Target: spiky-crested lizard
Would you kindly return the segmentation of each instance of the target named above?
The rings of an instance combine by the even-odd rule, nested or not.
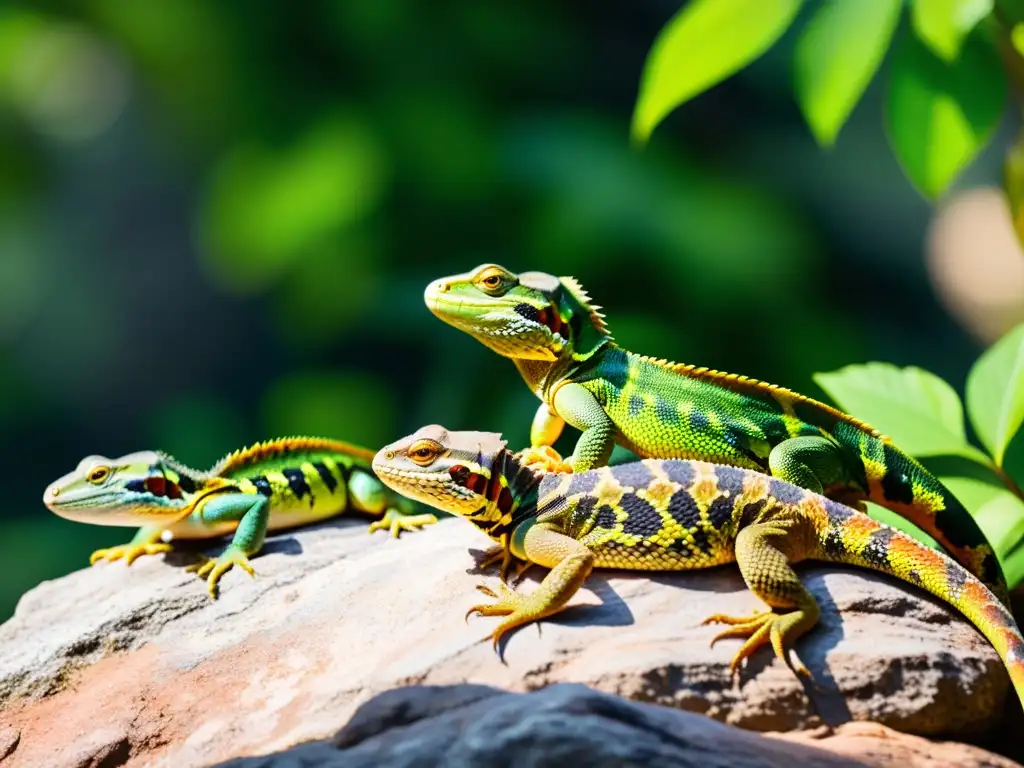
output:
[[[546,461],[540,448],[553,445],[566,422],[582,431],[570,463],[575,472],[606,465],[615,441],[644,458],[698,459],[761,471],[861,509],[865,499],[892,510],[933,536],[972,574],[980,578],[1005,604],[1009,595],[998,560],[979,527],[961,503],[929,471],[870,426],[831,407],[780,387],[740,376],[633,354],[616,345],[599,310],[575,279],[538,272],[515,274],[493,263],[466,273],[436,280],[425,289],[425,303],[435,315],[513,361],[524,379],[542,401],[531,428],[532,457],[542,466]]]
[[[497,593],[484,585],[479,588],[494,601],[470,609],[485,616],[506,616],[492,633],[495,647],[504,632],[562,611],[595,566],[639,570],[690,570],[736,562],[747,585],[770,609],[748,617],[712,615],[703,622],[730,625],[715,638],[747,638],[732,660],[733,671],[760,646],[770,643],[779,657],[801,675],[807,670],[789,657],[790,643],[818,623],[819,606],[794,572],[791,564],[808,559],[854,565],[886,573],[934,594],[964,614],[992,644],[1004,662],[1019,697],[1024,701],[1024,639],[1006,607],[977,579],[950,558],[852,508],[760,472],[691,460],[647,460],[578,473],[547,473],[529,466],[494,433],[450,432],[434,424],[382,449],[373,460],[374,471],[391,488],[435,508],[465,517],[516,557],[552,569],[533,593],[521,594],[502,583]]]
[[[74,471],[51,484],[45,491],[44,502],[51,511],[67,519],[101,525],[142,526],[130,543],[93,552],[90,563],[123,559],[129,565],[140,555],[171,551],[170,539],[206,539],[235,532],[231,543],[220,556],[194,568],[207,579],[210,595],[216,598],[218,579],[235,564],[254,576],[249,558],[262,548],[266,532],[316,522],[352,509],[381,517],[370,524],[370,531],[389,529],[393,537],[437,521],[433,514],[411,514],[411,502],[383,486],[370,470],[373,452],[334,440],[304,437],[269,440],[231,453],[205,473],[188,468],[165,454],[149,450],[111,459],[100,456],[85,457]]]

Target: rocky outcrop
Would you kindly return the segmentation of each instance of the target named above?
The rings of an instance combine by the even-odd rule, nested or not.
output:
[[[700,766],[704,768],[774,768],[781,765],[814,768],[1012,768],[1018,764],[975,747],[952,743],[937,743],[899,733],[878,724],[849,723],[836,730],[797,738],[771,738],[715,722],[705,717],[663,707],[635,703],[574,684],[559,684],[528,694],[508,693],[484,686],[412,687],[385,693],[364,704],[334,739],[308,744],[268,756],[230,761],[219,768],[297,768],[316,765],[325,768],[431,768],[449,766],[515,766],[519,768],[576,765],[598,768]]]
[[[739,641],[707,646],[716,629],[699,624],[711,612],[748,614],[760,606],[731,567],[700,573],[660,574],[596,573],[565,614],[512,635],[501,663],[483,638],[496,619],[461,620],[465,610],[481,596],[472,587],[482,580],[468,551],[484,549],[488,541],[463,521],[450,519],[398,541],[366,533],[365,522],[346,520],[277,536],[254,562],[259,574],[255,581],[236,569],[223,578],[221,599],[213,602],[179,556],[142,558],[131,567],[105,563],[41,585],[21,599],[15,617],[0,627],[0,754],[8,753],[2,767],[158,765],[189,766],[280,750],[334,733],[370,696],[402,685],[478,683],[524,692],[567,680],[631,699],[702,713],[724,722],[759,731],[791,731],[866,719],[908,732],[962,737],[989,728],[1002,710],[1009,683],[997,657],[979,633],[942,604],[885,578],[850,568],[803,566],[804,581],[823,605],[822,623],[796,647],[816,679],[806,690],[788,669],[763,650],[735,680],[726,667]],[[535,568],[523,587],[529,590],[544,571]]]

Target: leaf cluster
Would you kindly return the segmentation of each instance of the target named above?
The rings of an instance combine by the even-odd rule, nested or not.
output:
[[[648,54],[633,117],[632,134],[635,142],[645,144],[658,124],[676,108],[754,62],[801,20],[806,19],[798,33],[793,64],[793,85],[796,101],[815,139],[830,148],[888,54],[891,59],[887,75],[886,130],[891,147],[909,180],[928,198],[937,198],[977,156],[995,132],[1006,105],[1007,80],[1000,52],[1019,58],[1014,47],[1024,46],[1024,25],[1013,22],[1018,11],[1024,21],[1024,3],[982,0],[826,0],[817,4],[800,0],[691,0],[664,26]]]

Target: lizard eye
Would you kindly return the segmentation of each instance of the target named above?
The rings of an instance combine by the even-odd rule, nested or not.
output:
[[[498,267],[491,267],[483,271],[476,277],[474,281],[477,286],[486,293],[493,296],[497,296],[501,295],[514,285],[516,279]]]
[[[421,440],[414,444],[408,449],[407,454],[412,461],[421,466],[427,466],[432,463],[443,450],[443,447],[433,440]]]
[[[109,467],[103,466],[99,466],[90,471],[86,478],[90,483],[98,485],[106,480],[110,474],[110,470]]]

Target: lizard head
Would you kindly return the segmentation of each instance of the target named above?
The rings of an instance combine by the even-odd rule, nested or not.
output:
[[[43,503],[54,513],[67,519],[101,525],[126,526],[157,524],[164,520],[180,518],[188,506],[196,486],[193,477],[168,457],[153,451],[143,451],[112,459],[101,456],[88,456],[81,461],[75,470],[49,485],[44,493]]]
[[[492,513],[497,506],[488,496],[494,485],[490,480],[498,475],[506,445],[499,434],[480,432],[451,432],[438,425],[431,425],[382,448],[373,459],[372,468],[385,485],[407,497],[452,514],[475,518]]]
[[[584,357],[611,338],[598,307],[592,304],[585,291],[572,277],[561,278],[542,272],[514,273],[497,264],[484,264],[468,273],[442,278],[429,284],[423,296],[428,308],[443,321],[470,334],[499,354],[513,359],[555,361],[569,348],[577,357]]]

